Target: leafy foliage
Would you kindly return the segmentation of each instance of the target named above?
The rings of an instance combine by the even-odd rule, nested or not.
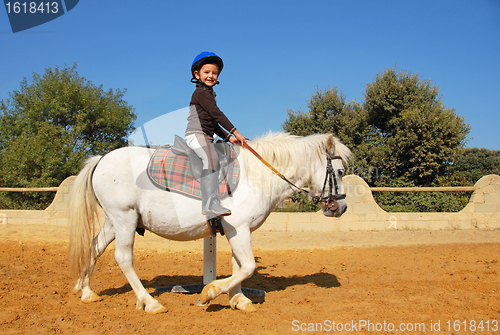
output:
[[[422,81],[418,75],[403,71],[399,72],[394,67],[377,74],[373,83],[366,84],[363,104],[352,101],[347,102],[344,95],[335,87],[322,90],[317,89],[309,101],[307,112],[288,110],[288,119],[281,125],[285,131],[303,136],[315,133],[329,132],[334,134],[350,147],[355,156],[355,161],[351,164],[349,173],[360,175],[371,185],[387,186],[394,182],[420,186],[436,186],[440,183],[458,181],[450,176],[458,169],[454,159],[462,150],[470,128],[454,110],[444,106],[437,86],[433,85],[430,80]],[[409,194],[403,195],[385,194],[376,196],[390,208],[400,210],[398,203],[412,203],[413,208],[427,211],[438,210],[455,211],[462,202],[463,195],[435,194],[421,195]],[[409,206],[405,210],[412,211]],[[455,206],[453,199],[457,198]]]
[[[377,134],[375,141],[376,146],[371,146],[370,151],[360,151],[361,156],[366,159],[367,163],[378,168],[379,174],[378,179],[387,180],[398,178],[414,182],[420,186],[429,186],[436,181],[438,176],[446,175],[452,163],[454,156],[463,145],[470,128],[460,116],[456,115],[453,109],[445,108],[439,95],[437,86],[432,86],[430,80],[421,81],[417,74],[413,75],[403,71],[397,74],[395,68],[391,68],[376,76],[374,83],[368,84],[366,88],[364,108],[368,116],[368,123],[376,128]]]
[[[490,150],[483,148],[465,148],[456,158],[453,168],[453,175],[458,179],[463,179],[464,182],[471,185],[476,183],[483,175],[494,174],[500,175],[500,150]]]
[[[320,206],[312,201],[309,196],[299,192],[293,195],[290,199],[291,203],[286,206],[282,205],[275,209],[276,212],[316,212],[320,210]]]
[[[374,192],[374,199],[381,208],[388,212],[459,212],[468,202],[470,197],[470,193],[464,192],[391,192]],[[383,186],[391,187],[416,187],[415,183],[406,181],[401,178],[392,180]]]
[[[20,90],[10,93],[7,101],[0,101],[0,174],[0,185],[8,187],[35,187],[58,186],[65,178],[78,172],[84,160],[92,155],[103,154],[126,144],[126,138],[132,129],[132,123],[136,116],[133,109],[123,98],[125,91],[115,90],[104,91],[102,86],[96,86],[85,78],[78,75],[75,63],[71,68],[55,69],[47,68],[42,77],[34,72],[31,85],[25,77],[20,84]],[[50,200],[51,195],[30,194],[13,194],[7,193],[0,205],[8,204],[10,208],[44,208]]]
[[[287,110],[288,118],[282,125],[283,130],[292,134],[300,136],[305,136],[317,133],[333,133],[345,144],[349,147],[361,144],[368,135],[367,124],[367,118],[359,103],[352,101],[346,102],[345,96],[335,87],[328,87],[323,91],[317,88],[315,92],[308,102],[308,112],[304,113],[300,111]]]

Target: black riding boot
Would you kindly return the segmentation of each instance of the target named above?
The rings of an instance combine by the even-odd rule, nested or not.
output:
[[[218,189],[218,173],[210,169],[206,169],[202,171],[202,175],[200,180],[202,196],[202,214],[210,216],[226,216],[231,215],[231,211],[220,204],[220,199]]]

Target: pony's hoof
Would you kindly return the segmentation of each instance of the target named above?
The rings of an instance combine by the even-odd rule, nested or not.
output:
[[[235,310],[239,310],[247,312],[253,312],[257,310],[255,306],[253,304],[251,300],[246,297],[241,293],[237,293],[232,299],[231,297],[230,304],[231,308]]]
[[[137,300],[136,305],[136,309],[139,310],[143,310],[148,313],[154,314],[165,313],[168,311],[167,308],[162,305],[156,300],[152,299],[154,300],[148,302],[141,300]]]
[[[147,313],[155,314],[166,313],[168,312],[168,309],[160,304],[157,304],[160,306],[157,306],[154,308],[150,310],[146,310]]]
[[[221,291],[221,289],[210,284],[207,284],[203,289],[200,296],[200,302],[202,306],[206,305],[209,301],[213,299],[219,295]]]
[[[100,301],[103,299],[100,296],[93,292],[90,297],[81,300],[85,303],[88,303]]]
[[[239,310],[241,310],[245,312],[253,312],[257,311],[256,307],[251,303],[248,304]]]

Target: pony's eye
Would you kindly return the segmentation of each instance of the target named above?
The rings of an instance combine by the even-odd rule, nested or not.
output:
[[[338,170],[338,173],[340,177],[344,176],[345,171],[343,170]]]

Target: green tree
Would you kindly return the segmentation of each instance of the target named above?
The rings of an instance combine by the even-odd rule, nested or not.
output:
[[[456,179],[463,180],[465,183],[473,185],[482,177],[489,174],[495,174],[500,175],[500,150],[490,150],[483,148],[465,148],[457,157],[453,166],[453,175]]]
[[[132,123],[136,116],[133,108],[123,98],[125,91],[110,89],[104,92],[102,85],[98,86],[78,75],[75,64],[70,68],[47,68],[42,76],[34,73],[30,85],[25,77],[20,84],[20,90],[9,93],[9,99],[0,101],[0,185],[7,187],[36,187],[57,186],[67,177],[77,173],[85,159],[96,154],[103,154],[126,144],[126,138],[132,130]],[[0,206],[15,208],[45,208],[53,195],[34,194],[4,193]]]
[[[455,111],[444,106],[437,86],[431,84],[430,80],[422,81],[418,75],[403,71],[399,72],[393,67],[376,76],[374,82],[366,85],[363,108],[368,116],[368,124],[375,128],[376,135],[368,139],[366,145],[358,149],[356,154],[368,164],[377,167],[379,174],[377,179],[382,182],[393,179],[400,178],[407,181],[411,181],[420,186],[429,185],[437,181],[438,177],[448,174],[455,155],[463,146],[470,128]]]
[[[353,147],[362,143],[369,132],[365,113],[360,104],[355,101],[346,101],[345,95],[335,87],[328,87],[324,91],[317,88],[315,93],[309,99],[307,112],[287,110],[288,118],[282,125],[283,130],[292,134],[300,136],[305,136],[317,133],[333,133],[345,144],[349,147]]]

